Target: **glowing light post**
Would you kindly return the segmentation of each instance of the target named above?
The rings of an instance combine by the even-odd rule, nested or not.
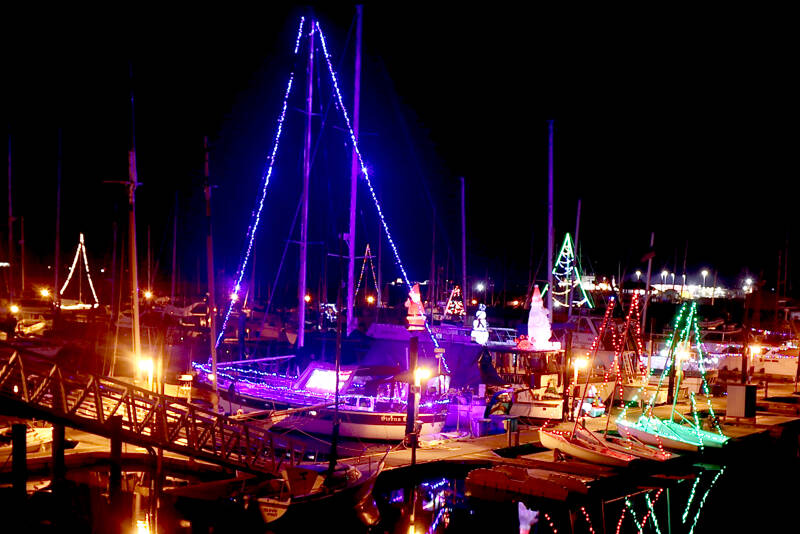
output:
[[[701,274],[703,278],[703,288],[705,288],[706,282],[706,278],[708,274],[708,270],[704,269],[703,269],[701,273]]]
[[[666,278],[668,274],[669,273],[665,270],[662,270],[661,274],[662,280],[662,292],[666,286]]]

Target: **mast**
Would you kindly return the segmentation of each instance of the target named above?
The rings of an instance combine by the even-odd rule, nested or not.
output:
[[[13,262],[13,252],[14,248],[13,241],[13,222],[14,220],[12,206],[12,148],[11,135],[9,132],[8,143],[8,165],[7,169],[8,185],[8,261],[9,265],[8,269],[9,277],[9,295],[12,300],[14,297]]]
[[[462,300],[466,302],[467,281],[466,258],[466,242],[465,203],[465,186],[464,177],[460,177],[461,193],[461,238],[462,268]],[[467,326],[467,315],[465,312],[464,317],[464,325]]]
[[[216,414],[218,411],[218,399],[217,361],[216,344],[217,340],[216,323],[216,310],[214,277],[215,273],[214,266],[211,209],[211,187],[210,182],[208,140],[207,136],[204,136],[204,193],[206,205],[206,213],[207,229],[206,242],[207,264],[208,296],[208,319],[209,333],[210,355],[212,362],[212,370],[214,390],[213,401],[213,409]]]
[[[436,224],[435,207],[433,213],[432,236],[431,268],[428,296],[431,303],[431,322],[433,319],[436,303],[435,282],[435,275],[436,271],[435,266],[435,257],[436,235]]]
[[[55,248],[53,269],[54,273],[53,298],[56,305],[56,314],[60,308],[59,280],[60,256],[60,222],[61,200],[62,159],[62,132],[60,127],[58,131],[57,166],[57,187],[56,210],[56,221]],[[116,225],[115,227],[115,239],[116,237]],[[113,270],[112,272],[112,282],[113,280]]]
[[[576,222],[574,248],[574,258],[573,260],[572,271],[577,277],[578,273],[577,269],[578,255],[578,241],[580,224],[581,204],[581,199],[579,198],[578,200]],[[571,282],[567,298],[568,312],[568,322],[571,318],[572,314],[572,293],[574,285]]]
[[[19,240],[20,247],[20,268],[21,276],[20,274],[21,286],[21,296],[24,295],[25,289],[25,244],[24,221],[24,216],[20,216],[20,242]]]
[[[382,271],[381,267],[382,263],[382,234],[383,228],[379,223],[378,227],[379,233],[378,237],[377,272],[377,289],[376,287],[377,295],[376,302],[379,309],[382,307]]]
[[[548,242],[547,256],[548,260],[548,282],[547,305],[549,316],[552,321],[553,305],[553,260],[554,238],[553,211],[553,120],[548,120]]]
[[[306,114],[307,116],[304,147],[303,176],[302,211],[300,247],[300,263],[298,285],[298,316],[297,349],[304,347],[306,275],[307,271],[308,223],[309,180],[311,163],[311,137],[313,110],[312,106],[313,100],[313,70],[314,48],[314,20],[310,24],[309,41],[309,54],[307,68]]]
[[[140,321],[139,312],[137,258],[135,202],[135,193],[138,182],[136,163],[135,124],[135,116],[132,63],[129,67],[129,75],[131,83],[130,93],[131,111],[131,148],[129,152],[128,163],[129,178],[128,182],[129,218],[129,254],[131,285],[133,336],[133,351],[137,366],[141,355]]]
[[[654,255],[653,251],[654,243],[654,232],[651,232],[650,241],[650,248],[648,252],[648,262],[646,283],[645,298],[643,306],[642,317],[642,321],[641,323],[643,329],[646,325],[647,307],[648,307],[651,278],[652,260]]]
[[[348,246],[349,250],[347,294],[347,331],[348,335],[355,328],[354,321],[354,290],[355,250],[356,215],[357,193],[357,182],[359,174],[358,158],[355,146],[353,146],[351,160],[350,209],[349,215]],[[363,6],[357,4],[356,45],[354,84],[353,132],[357,143],[359,135],[360,85]]]
[[[177,238],[177,228],[178,206],[178,195],[176,190],[175,197],[175,204],[173,221],[172,266],[171,288],[170,297],[170,304],[175,307],[176,272],[177,270],[176,266]]]

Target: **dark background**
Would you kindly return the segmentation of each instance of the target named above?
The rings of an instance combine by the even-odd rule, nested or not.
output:
[[[594,22],[591,13],[558,17],[517,8],[367,4],[364,10],[361,128],[362,151],[410,278],[426,280],[430,273],[431,222],[436,218],[437,261],[460,279],[459,175],[466,177],[468,269],[471,278],[492,277],[496,288],[524,294],[531,259],[540,279],[546,277],[547,118],[555,118],[555,205],[556,249],[566,231],[574,232],[577,199],[582,198],[580,241],[583,267],[587,272],[630,279],[655,232],[654,281],[663,268],[680,274],[687,249],[687,280],[700,282],[700,269],[718,270],[719,283],[736,287],[745,277],[763,275],[767,289],[775,287],[779,251],[789,249],[789,288],[792,284],[797,165],[794,157],[797,107],[786,33],[754,18],[746,25],[711,15],[671,13],[657,19],[631,13],[637,24]],[[230,281],[238,264],[249,219],[258,194],[292,58],[298,18],[308,9],[289,5],[204,13],[132,12],[129,16],[106,13],[27,14],[10,19],[6,40],[6,120],[11,139],[14,215],[24,217],[28,280],[52,284],[58,131],[62,129],[62,281],[80,232],[85,232],[92,268],[110,267],[114,220],[126,232],[124,187],[103,181],[125,179],[131,135],[129,65],[133,72],[139,180],[137,203],[140,261],[146,261],[147,227],[150,231],[156,289],[169,289],[172,219],[177,197],[179,276],[187,291],[203,292],[205,275],[202,180],[203,136],[209,136],[216,263]],[[350,158],[343,122],[334,106],[325,64],[317,62],[315,157],[311,180],[310,241],[309,272],[312,293],[323,270],[323,249],[337,254],[347,221]],[[257,241],[256,270],[261,295],[273,280],[300,194],[305,74],[300,67]],[[354,6],[339,4],[316,7],[348,107],[353,107]],[[358,252],[368,241],[377,251],[378,221],[363,181],[359,190]],[[297,250],[291,244],[279,287],[287,304],[294,300]],[[399,276],[384,245],[384,281]],[[339,278],[339,264],[328,260],[328,277]],[[6,230],[0,248],[7,254]],[[8,212],[4,194],[0,210]]]

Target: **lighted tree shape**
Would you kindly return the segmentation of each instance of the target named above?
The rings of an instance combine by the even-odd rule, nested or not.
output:
[[[445,310],[445,320],[450,319],[456,319],[464,316],[466,312],[465,312],[462,294],[459,286],[455,286],[450,295]]]
[[[555,278],[554,288],[549,288],[552,292],[554,305],[566,307],[570,305],[569,300],[570,291],[572,288],[572,300],[571,305],[575,307],[587,306],[593,308],[593,303],[581,283],[581,274],[577,264],[577,260],[570,235],[567,232],[552,272]]]
[[[86,274],[94,301],[94,304],[90,307],[99,307],[99,301],[91,278],[84,239],[84,234],[80,232],[79,239],[79,243],[76,249],[75,255],[66,280],[59,292],[59,296],[63,296],[73,277],[76,272],[76,268],[81,259],[85,269]],[[78,302],[80,307],[87,307],[81,302],[82,298],[79,284]],[[78,270],[78,277],[80,277],[80,270]],[[61,307],[64,308],[63,304]]]

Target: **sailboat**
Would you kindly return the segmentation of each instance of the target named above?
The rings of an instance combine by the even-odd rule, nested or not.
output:
[[[603,465],[618,467],[626,467],[639,458],[634,455],[614,449],[594,434],[579,424],[581,414],[579,409],[572,431],[566,432],[543,428],[539,430],[540,441],[542,446],[575,458]],[[599,342],[609,325],[615,302],[612,297],[599,330],[598,336],[592,348],[593,352],[591,362],[593,364]],[[589,370],[584,387],[582,397],[578,406],[583,406],[591,374]]]
[[[670,372],[670,366],[675,366],[677,376],[676,391],[680,391],[680,383],[682,376],[682,362],[690,358],[690,339],[693,338],[698,358],[698,364],[702,377],[702,388],[708,400],[709,412],[713,420],[715,431],[705,430],[700,426],[694,401],[694,394],[690,393],[692,404],[693,421],[676,411],[677,395],[675,395],[669,419],[661,419],[653,414],[654,395],[641,416],[635,421],[629,421],[624,418],[624,412],[615,422],[621,435],[652,445],[678,450],[691,451],[701,450],[705,447],[721,448],[729,441],[729,437],[724,435],[714,414],[705,374],[702,346],[699,333],[696,302],[692,302],[691,307],[684,303],[680,309],[675,321],[672,336],[669,342],[669,352],[666,365],[658,384],[659,389],[664,377]]]

